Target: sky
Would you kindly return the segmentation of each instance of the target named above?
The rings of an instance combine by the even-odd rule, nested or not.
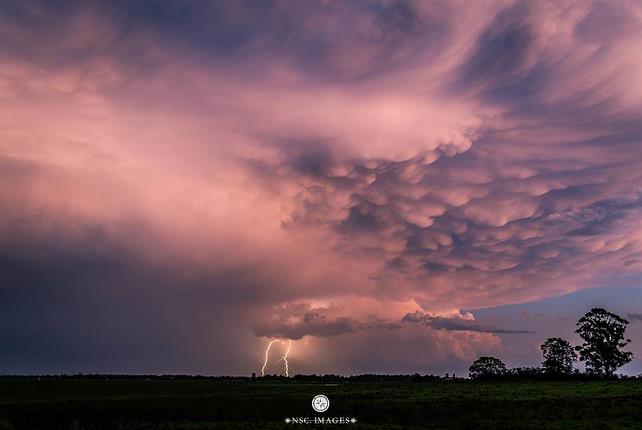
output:
[[[8,1],[0,3],[0,373],[170,373],[247,375],[261,370],[266,346],[274,339],[265,372],[283,374],[286,349],[291,373],[454,373],[463,376],[473,359],[492,354],[511,366],[536,366],[542,361],[539,346],[547,337],[561,336],[578,345],[574,323],[593,306],[605,307],[629,319],[630,349],[637,357],[620,372],[642,374],[642,3],[634,1],[223,1]]]

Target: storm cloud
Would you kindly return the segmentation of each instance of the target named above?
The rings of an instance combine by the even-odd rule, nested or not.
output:
[[[474,320],[473,314],[449,316],[440,316],[427,314],[420,311],[406,314],[401,320],[402,323],[419,323],[437,330],[458,331],[466,331],[486,333],[505,334],[525,334],[531,332],[524,330],[520,330],[500,328],[488,325],[482,324]]]
[[[301,2],[279,0],[230,2],[81,2],[7,1],[0,6],[0,317],[1,371],[141,370],[241,373],[254,369],[267,337],[294,339],[293,362],[312,372],[330,363],[345,372],[384,369],[446,369],[450,359],[460,368],[478,353],[515,355],[510,334],[523,332],[518,325],[483,323],[461,309],[482,309],[540,300],[594,287],[639,285],[642,266],[642,7],[635,2],[407,1]],[[381,353],[387,344],[394,344],[399,355]],[[352,338],[363,350],[346,348]]]
[[[305,336],[324,337],[329,337],[347,333],[353,333],[360,331],[373,330],[377,331],[386,330],[395,330],[401,328],[400,324],[377,319],[372,319],[368,321],[359,321],[349,317],[335,315],[337,310],[333,307],[321,308],[315,308],[303,303],[286,306],[278,310],[279,317],[256,325],[254,331],[257,336],[266,337],[273,337],[297,340]]]

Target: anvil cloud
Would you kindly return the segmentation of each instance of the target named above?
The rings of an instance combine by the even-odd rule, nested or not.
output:
[[[545,299],[594,287],[639,285],[642,272],[642,6],[635,2],[532,2],[490,1],[407,1],[71,2],[9,1],[0,5],[0,338],[0,372],[92,371],[246,373],[254,369],[267,337],[295,339],[292,360],[294,372],[433,371],[460,370],[479,354],[495,354],[517,363],[537,349],[517,350],[514,337],[535,335],[519,321],[476,321],[475,310]],[[642,303],[632,303],[624,312],[639,316]]]

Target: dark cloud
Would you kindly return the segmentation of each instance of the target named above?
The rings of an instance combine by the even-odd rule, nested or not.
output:
[[[116,371],[138,372],[145,368],[151,371],[177,371],[190,361],[189,357],[207,333],[197,327],[211,309],[205,309],[172,287],[176,279],[170,272],[140,264],[113,246],[93,244],[100,252],[92,252],[89,247],[63,250],[57,245],[54,250],[42,250],[24,255],[7,252],[6,247],[0,254],[0,270],[3,274],[3,281],[0,287],[0,341],[4,346],[0,354],[4,372],[12,373],[33,372]],[[221,334],[220,340],[223,344],[227,340]]]
[[[473,89],[496,99],[524,94],[533,91],[536,80],[536,74],[534,70],[529,70],[527,63],[537,34],[528,21],[529,14],[527,4],[523,3],[516,6],[510,6],[498,14],[478,38],[473,54],[461,67],[458,85],[460,89]]]
[[[148,37],[169,49],[200,61],[217,64],[235,62],[237,71],[256,76],[264,74],[255,65],[275,57],[306,74],[307,79],[317,81],[349,81],[369,78],[405,67],[415,67],[418,56],[440,53],[443,41],[447,40],[450,30],[446,22],[457,17],[445,1],[440,6],[441,17],[431,17],[421,13],[421,6],[409,1],[332,3],[313,1],[302,4],[297,2],[277,0],[245,0],[233,3],[221,1],[175,3],[142,0],[134,3],[89,1],[81,5],[73,1],[9,1],[2,5],[2,22],[12,32],[0,47],[14,56],[26,58],[55,67],[106,54],[129,66],[135,64],[151,74],[168,60],[150,49]],[[103,32],[101,39],[95,39],[92,32],[85,34],[86,41],[71,40],[69,30],[88,31],[92,20],[100,22],[95,29]],[[49,40],[50,49],[54,43],[57,55],[52,55],[52,50],[37,45],[52,35],[55,40]],[[355,16],[359,17],[359,25],[351,25]],[[358,57],[347,53],[361,51]]]
[[[149,226],[133,223],[128,225],[96,224],[79,219],[60,218],[60,214],[42,208],[41,214],[29,214],[15,208],[9,209],[0,205],[0,274],[0,344],[4,345],[0,352],[3,373],[146,372],[184,372],[187,367],[206,373],[244,373],[255,365],[250,349],[253,341],[248,325],[243,324],[229,325],[235,318],[248,319],[257,313],[257,303],[277,303],[288,295],[277,298],[274,288],[266,290],[266,285],[288,283],[266,272],[264,266],[250,263],[206,268],[178,257],[160,262],[151,260],[139,248],[154,241]],[[229,354],[212,358],[217,348],[225,348]]]
[[[472,317],[466,318],[459,316],[447,317],[432,315],[419,311],[406,314],[401,320],[402,323],[422,324],[436,330],[457,331],[465,331],[500,334],[526,334],[531,332],[524,330],[505,329],[481,324],[476,321]]]
[[[362,331],[371,331],[394,330],[401,328],[400,324],[378,319],[371,319],[367,321],[361,321],[348,317],[334,315],[338,310],[334,307],[325,308],[319,307],[315,308],[308,304],[302,303],[285,306],[277,310],[277,316],[270,320],[257,323],[253,326],[255,335],[261,337],[273,337],[296,340],[300,339],[306,336],[323,337],[330,337],[348,333],[354,333]]]

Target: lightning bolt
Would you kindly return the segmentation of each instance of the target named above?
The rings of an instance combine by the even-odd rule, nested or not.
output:
[[[293,340],[289,339],[288,347],[284,355],[283,356],[280,360],[284,361],[285,369],[285,376],[288,377],[289,377],[289,364],[287,358],[290,352],[292,345],[292,341]]]
[[[265,351],[265,356],[263,365],[261,371],[261,375],[264,376],[265,376],[265,369],[267,365],[269,356],[269,352],[271,347],[274,343],[278,341],[278,339],[273,339],[275,340],[270,341]]]
[[[285,370],[285,376],[289,378],[289,366],[288,357],[292,347],[292,340],[288,338],[288,345],[287,349],[284,354],[279,360],[284,362]],[[265,376],[265,370],[267,366],[269,359],[269,352],[272,346],[276,342],[280,339],[275,339],[270,341],[265,350],[264,357],[263,365],[261,369],[261,376]],[[280,342],[283,343],[283,341]]]

